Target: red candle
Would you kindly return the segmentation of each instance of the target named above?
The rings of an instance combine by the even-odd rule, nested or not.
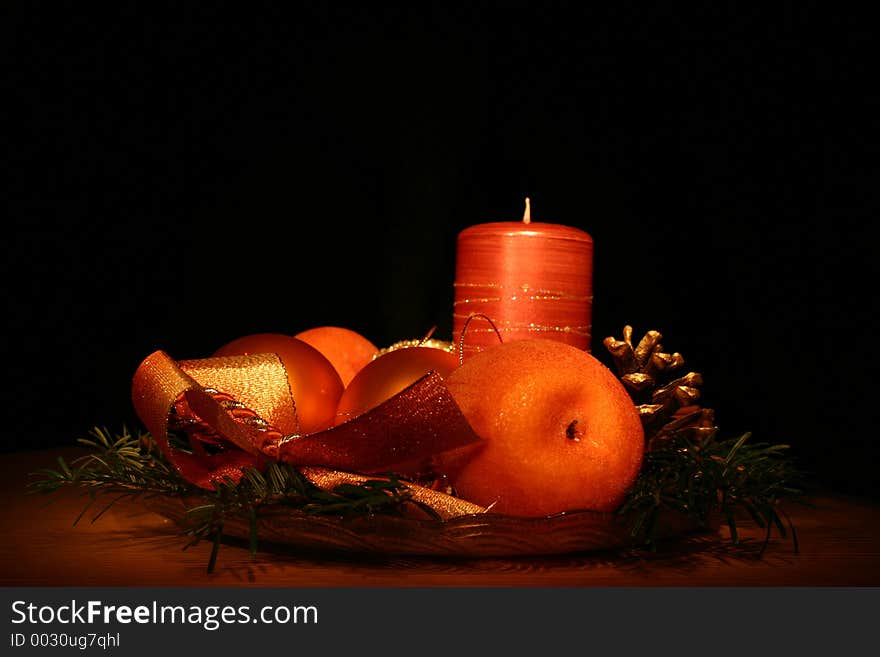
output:
[[[464,328],[463,358],[499,343],[530,338],[541,338],[561,341],[589,351],[591,324],[593,239],[587,232],[569,226],[531,221],[529,199],[526,199],[526,209],[522,222],[490,222],[469,227],[459,233],[457,241],[453,327],[455,340],[461,340]]]

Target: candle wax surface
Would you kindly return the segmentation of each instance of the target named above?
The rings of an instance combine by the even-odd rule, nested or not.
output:
[[[501,221],[497,222],[490,222],[474,225],[464,229],[459,234],[459,240],[473,237],[494,236],[513,236],[542,237],[554,239],[564,239],[593,244],[592,237],[586,232],[580,229],[566,225],[546,222]]]
[[[593,239],[584,231],[561,223],[523,222],[490,222],[469,227],[458,233],[457,248],[453,331],[455,339],[460,339],[467,322],[463,353],[465,358],[499,343],[522,339],[539,338],[558,340],[589,351],[591,323]],[[492,325],[478,317],[467,321],[470,315],[484,315],[491,319]]]

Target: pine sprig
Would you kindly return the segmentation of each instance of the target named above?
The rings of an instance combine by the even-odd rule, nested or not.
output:
[[[652,450],[646,452],[640,475],[618,513],[631,519],[631,534],[635,541],[654,546],[657,533],[657,523],[664,512],[675,512],[700,527],[708,527],[719,521],[727,522],[733,544],[739,543],[737,519],[746,514],[766,532],[762,552],[767,545],[773,528],[784,538],[790,533],[796,552],[798,548],[796,531],[791,522],[783,522],[783,502],[808,504],[801,483],[802,476],[786,453],[790,446],[782,444],[749,443],[750,432],[736,438],[720,440],[714,435],[695,442],[685,431],[670,436]]]
[[[257,519],[260,509],[268,505],[285,507],[306,513],[342,516],[380,514],[403,515],[408,504],[424,507],[411,498],[410,490],[395,475],[385,479],[368,480],[360,484],[342,484],[329,491],[318,488],[293,467],[286,463],[272,462],[262,471],[255,468],[247,468],[239,482],[228,479],[216,485],[213,491],[204,490],[189,483],[163,458],[147,432],[134,435],[125,429],[115,438],[105,429],[94,428],[89,435],[93,437],[77,441],[93,452],[69,463],[59,456],[57,469],[47,468],[32,473],[40,478],[29,484],[31,493],[50,494],[67,485],[85,489],[89,499],[80,515],[73,521],[76,525],[97,500],[99,493],[111,496],[113,500],[91,519],[93,523],[120,499],[135,497],[168,496],[199,498],[202,503],[186,510],[185,532],[190,538],[185,549],[207,538],[214,541],[208,569],[213,570],[226,521],[234,517],[246,518],[249,522],[251,554],[255,555],[257,548]]]
[[[123,427],[122,432],[115,437],[105,428],[95,428],[90,433],[91,438],[81,438],[77,442],[92,452],[67,463],[62,457],[58,458],[59,470],[43,469],[34,474],[43,475],[43,479],[31,483],[33,492],[50,493],[67,484],[75,484],[88,489],[100,489],[104,491],[165,494],[185,491],[188,486],[154,448],[149,434],[140,431],[136,436]]]
[[[191,488],[157,452],[148,433],[140,432],[135,436],[124,427],[119,435],[114,436],[105,428],[95,427],[90,433],[91,438],[81,438],[76,442],[92,451],[68,464],[62,456],[57,459],[58,469],[45,468],[33,473],[41,478],[28,484],[31,493],[48,494],[70,485],[84,489],[89,500],[74,521],[74,526],[98,500],[98,494],[112,497],[111,501],[92,517],[93,523],[119,501],[128,498],[185,494]]]

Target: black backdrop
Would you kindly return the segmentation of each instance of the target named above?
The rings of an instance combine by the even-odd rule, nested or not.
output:
[[[531,196],[534,219],[572,225],[591,233],[595,241],[594,354],[604,354],[600,339],[632,323],[638,335],[653,327],[705,377],[704,398],[727,435],[751,429],[757,439],[790,443],[816,482],[847,492],[876,495],[874,285],[876,277],[876,71],[869,68],[870,23],[864,17],[821,12],[802,4],[772,9],[702,9],[700,13],[555,4],[428,5],[402,10],[312,2],[293,10],[285,3],[161,8],[158,3],[92,10],[22,3],[4,9],[6,165],[3,285],[5,319],[3,445],[6,451],[68,444],[95,425],[136,424],[129,400],[130,378],[142,358],[159,347],[177,358],[201,358],[235,336],[266,331],[291,333],[327,323],[356,329],[380,345],[420,336],[436,324],[439,337],[450,337],[455,235],[469,224],[521,218],[524,196]]]

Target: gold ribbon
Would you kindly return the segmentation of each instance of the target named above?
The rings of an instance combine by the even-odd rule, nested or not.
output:
[[[303,436],[282,434],[276,426],[295,426],[295,404],[283,364],[275,354],[259,354],[176,361],[161,349],[146,357],[133,376],[132,399],[136,411],[165,456],[185,479],[207,490],[227,478],[238,481],[244,468],[264,466],[269,459],[291,463],[319,486],[329,489],[341,483],[361,483],[366,473],[393,472],[403,475],[416,473],[428,458],[445,451],[477,443],[482,440],[474,433],[437,373],[431,372],[375,408],[336,427]],[[482,512],[485,508],[425,487],[407,484],[418,500],[431,506],[443,517]],[[173,448],[168,431],[172,428],[183,430],[190,439],[191,452]]]

